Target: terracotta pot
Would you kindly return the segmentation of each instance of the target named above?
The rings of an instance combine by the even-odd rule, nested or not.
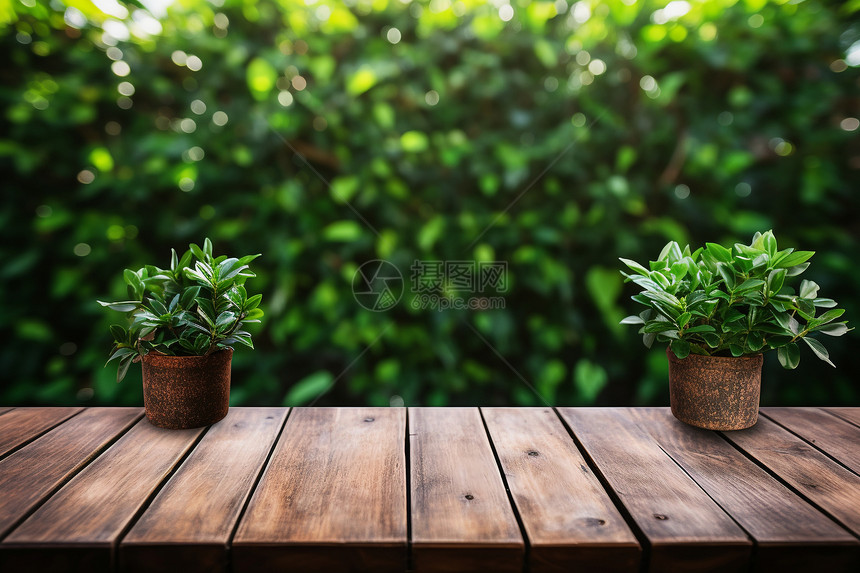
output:
[[[675,417],[685,423],[702,428],[714,430],[738,430],[752,427],[757,421],[760,396],[761,372],[763,359],[762,354],[737,357],[716,357],[691,354],[683,359],[678,359],[668,347],[667,354],[669,362],[670,398],[671,410]]]
[[[224,418],[228,412],[231,370],[232,349],[225,349],[206,356],[169,356],[151,351],[142,358],[143,391],[146,416],[153,425],[169,429],[195,428],[212,424]]]

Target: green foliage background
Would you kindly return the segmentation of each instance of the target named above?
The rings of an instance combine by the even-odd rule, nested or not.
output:
[[[617,323],[634,309],[633,288],[622,284],[617,256],[647,261],[670,239],[691,243],[748,241],[754,231],[773,228],[781,245],[818,251],[807,274],[858,321],[858,176],[860,157],[855,118],[859,115],[857,62],[858,2],[695,1],[676,19],[681,3],[624,0],[569,2],[495,1],[415,1],[177,0],[157,24],[137,1],[117,4],[110,15],[81,0],[13,0],[0,5],[0,170],[4,200],[0,220],[0,367],[2,404],[140,404],[139,368],[118,386],[103,364],[110,346],[108,324],[117,320],[94,301],[123,299],[122,268],[169,263],[169,252],[211,236],[217,254],[263,253],[248,288],[264,293],[265,323],[255,332],[256,352],[238,350],[234,358],[233,404],[269,404],[321,404],[541,404],[612,404],[667,404],[664,350],[645,351],[636,332]],[[376,257],[394,262],[407,278],[413,260],[508,260],[510,286],[504,311],[413,310],[409,294],[391,312],[373,313],[362,309],[351,296],[351,280],[359,264]],[[828,341],[837,371],[804,352],[798,371],[782,371],[773,352],[765,357],[764,404],[859,404],[857,333]]]

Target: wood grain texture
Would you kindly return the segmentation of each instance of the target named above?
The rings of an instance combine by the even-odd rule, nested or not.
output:
[[[10,407],[0,407],[0,415],[1,415],[13,409]]]
[[[17,571],[27,568],[36,571],[108,571],[112,568],[114,544],[157,488],[199,436],[204,429],[173,431],[153,427],[147,419],[142,419],[106,451],[79,473],[10,534],[0,545],[0,570]]]
[[[566,572],[578,568],[608,572],[638,571],[641,553],[639,544],[599,481],[593,474],[565,428],[551,408],[483,408],[482,413],[529,543],[529,569],[532,573],[551,572]]]
[[[233,568],[234,572],[286,569],[293,571],[402,571],[406,568],[407,546],[407,523],[405,445],[406,413],[404,409],[380,408],[298,408],[292,410],[271,459],[242,519],[233,542]]]
[[[524,543],[477,408],[409,408],[413,565],[416,572],[433,571],[521,571],[523,567]]]
[[[763,414],[828,454],[856,473],[860,475],[860,428],[836,416],[818,408],[762,408]]]
[[[660,447],[649,434],[629,417],[616,409],[600,408],[560,408],[559,412],[649,543],[649,571],[738,571],[746,568],[751,556],[752,543],[737,525]]]
[[[796,436],[766,418],[760,418],[757,424],[748,430],[733,432],[723,432],[724,436],[765,466],[783,481],[851,530],[855,535],[860,536],[860,477],[848,470]]]
[[[224,419],[213,425],[124,538],[120,546],[120,571],[129,572],[173,571],[187,573],[226,571],[228,564],[228,545],[240,513],[262,468],[287,415],[287,408],[232,408]]]
[[[677,420],[664,408],[637,409],[623,410],[641,427],[646,429],[669,455],[756,541],[753,571],[776,571],[797,568],[840,570],[851,565],[857,558],[860,542],[851,534],[776,480],[716,433],[687,425]]]
[[[0,417],[0,458],[20,445],[29,441],[80,412],[83,408],[73,407],[59,407],[53,408],[31,407],[19,407],[13,409]]]
[[[823,408],[828,412],[850,422],[856,426],[860,427],[860,408],[854,407],[834,407],[830,408]]]
[[[144,414],[140,408],[90,408],[81,413],[0,461],[0,520],[0,538],[4,537],[13,526],[72,475],[91,460],[115,437],[126,430]]]

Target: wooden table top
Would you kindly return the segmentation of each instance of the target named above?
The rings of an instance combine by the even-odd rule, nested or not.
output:
[[[152,427],[139,408],[0,408],[0,571],[231,571],[237,573],[257,571],[531,571],[860,571],[860,408],[764,408],[756,427],[744,431],[714,432],[683,425],[662,408],[232,408],[224,421],[207,428],[173,431]]]

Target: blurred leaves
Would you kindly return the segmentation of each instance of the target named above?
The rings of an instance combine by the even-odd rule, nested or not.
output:
[[[665,354],[643,352],[634,332],[617,327],[632,293],[611,276],[618,256],[643,261],[667,242],[732,244],[757,230],[773,228],[787,245],[819,251],[813,279],[857,317],[860,271],[856,265],[858,196],[854,188],[860,161],[856,63],[860,26],[853,3],[734,2],[582,1],[489,3],[476,0],[398,2],[267,0],[182,1],[171,4],[165,14],[150,14],[136,2],[118,2],[109,16],[90,2],[16,2],[0,9],[0,169],[3,177],[0,240],[5,295],[0,303],[0,371],[4,372],[0,402],[133,404],[141,399],[134,379],[118,387],[102,367],[109,323],[92,300],[123,300],[122,268],[136,268],[197,237],[210,236],[226,252],[262,252],[257,282],[267,302],[267,321],[253,332],[257,350],[234,355],[233,404],[308,403],[333,375],[343,373],[319,404],[541,404],[508,365],[555,404],[665,403]],[[367,312],[354,301],[350,286],[358,265],[379,257],[395,263],[407,281],[414,260],[502,260],[510,265],[504,310],[429,312],[411,308],[410,292],[388,313]],[[808,404],[858,403],[856,332],[827,344],[838,371],[810,360],[784,376],[775,356],[765,365],[763,403]]]

